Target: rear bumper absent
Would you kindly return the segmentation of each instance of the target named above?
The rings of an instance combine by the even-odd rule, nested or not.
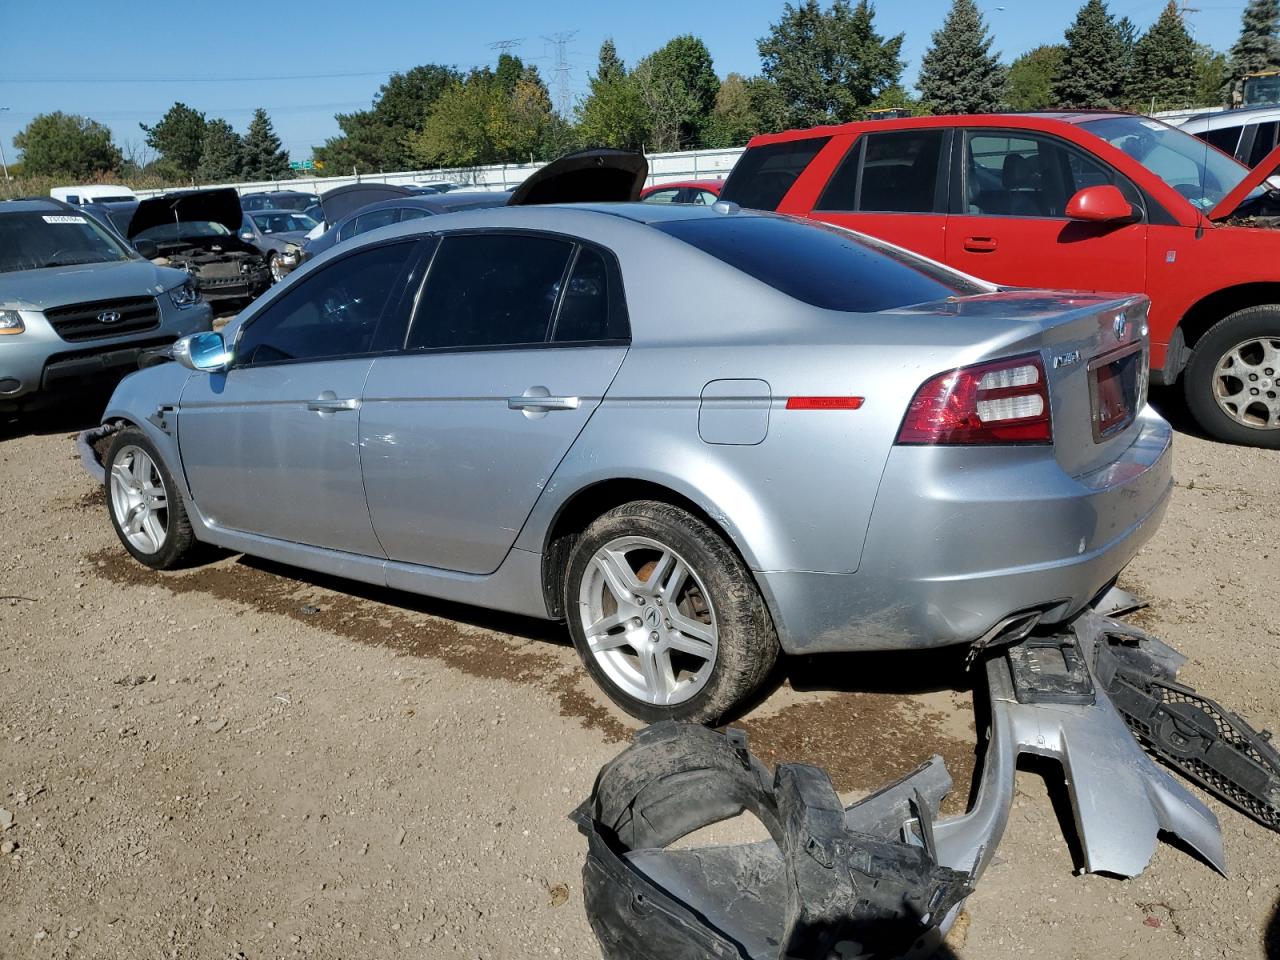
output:
[[[1157,529],[1172,489],[1171,428],[1148,407],[1140,417],[1140,431],[1131,446],[1106,468],[1075,478],[1063,472],[1047,448],[895,447],[887,463],[869,528],[861,568],[858,573],[766,572],[757,575],[773,611],[783,648],[792,653],[923,648],[973,642],[1012,613],[1041,610],[1044,623],[1058,623],[1078,613],[1109,585]]]

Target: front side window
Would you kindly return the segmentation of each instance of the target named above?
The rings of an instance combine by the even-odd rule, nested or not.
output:
[[[707,190],[697,190],[692,200],[693,203],[707,206],[714,205],[719,199],[717,195]]]
[[[273,212],[253,214],[252,219],[262,233],[267,234],[290,232],[306,232],[316,227],[316,222],[304,214],[295,212]]]
[[[352,356],[372,352],[377,328],[385,308],[396,300],[401,276],[416,245],[413,241],[371,247],[335,261],[307,277],[267,307],[244,326],[235,347],[235,366],[240,366]]]
[[[829,141],[831,137],[808,137],[802,139],[769,144],[748,148],[736,163],[719,197],[745,208],[774,211],[811,162]]]
[[[476,233],[444,236],[433,260],[408,339],[408,349],[470,348],[545,343],[575,244],[556,238],[525,235]]]
[[[46,212],[0,213],[0,273],[33,269],[130,260],[132,256],[121,243],[91,217],[80,213],[67,213],[62,207]]]
[[[992,133],[970,133],[967,139],[965,181],[968,214],[977,215],[1027,217],[1063,217],[1068,198],[1061,174],[1062,149],[1056,143],[1030,134],[996,132]]]
[[[650,203],[661,203],[668,204],[677,202],[680,193],[680,189],[666,189],[653,192],[644,198],[644,201]]]
[[[883,132],[866,135],[849,151],[820,198],[817,209],[836,211],[924,213],[933,211],[945,131],[940,129]]]

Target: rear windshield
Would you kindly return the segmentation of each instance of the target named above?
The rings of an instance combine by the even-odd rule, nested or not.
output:
[[[655,228],[681,240],[796,299],[824,309],[852,312],[877,312],[948,298],[991,292],[990,288],[933,262],[841,228],[779,216],[722,216],[671,221],[655,224]]]
[[[80,213],[67,213],[63,208],[46,212],[0,213],[0,273],[43,268],[129,260],[132,256],[124,246],[91,217]]]
[[[720,199],[733,202],[745,208],[774,211],[810,162],[829,141],[831,137],[815,137],[748,148],[737,161],[720,194]]]

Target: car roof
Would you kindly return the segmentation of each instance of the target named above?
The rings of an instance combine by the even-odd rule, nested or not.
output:
[[[645,192],[661,189],[676,188],[718,188],[724,186],[724,180],[718,179],[698,179],[696,180],[684,180],[654,184],[645,188]]]
[[[1266,105],[1262,106],[1204,113],[1193,116],[1178,125],[1180,129],[1196,128],[1202,131],[1213,130],[1226,127],[1245,126],[1280,119],[1280,105]]]
[[[437,214],[442,214],[477,207],[501,206],[505,204],[509,194],[505,192],[477,192],[417,195],[394,197],[374,202],[358,208],[342,219],[340,225],[367,213],[388,209],[413,208],[422,208]]]
[[[60,201],[50,198],[35,197],[10,200],[0,203],[0,213],[41,212],[65,212],[72,208]]]
[[[245,211],[246,215],[252,216],[276,214],[297,215],[305,212],[291,208],[262,208],[262,209],[250,211]]]
[[[846,134],[859,134],[870,131],[884,131],[935,127],[976,126],[999,126],[1008,124],[1010,119],[1029,121],[1027,127],[1051,127],[1058,122],[1074,125],[1103,118],[1139,116],[1121,111],[1087,110],[1056,110],[974,114],[959,114],[864,120],[758,135],[752,138],[747,146],[757,146],[820,137],[827,137]]]
[[[284,195],[299,196],[317,196],[317,194],[311,191],[303,191],[292,189],[285,189],[273,191],[255,191],[243,194],[242,197],[251,197]]]

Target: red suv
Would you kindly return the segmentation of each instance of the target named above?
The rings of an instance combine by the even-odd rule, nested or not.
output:
[[[913,118],[848,124],[754,137],[725,184],[720,197],[746,207],[810,217],[880,237],[974,275],[1009,286],[1148,293],[1151,299],[1152,380],[1165,385],[1182,379],[1189,408],[1204,430],[1221,440],[1280,449],[1280,262],[1280,235],[1266,228],[1280,225],[1280,199],[1264,181],[1280,159],[1280,147],[1252,171],[1224,153],[1159,121],[1128,114],[1090,112]]]

